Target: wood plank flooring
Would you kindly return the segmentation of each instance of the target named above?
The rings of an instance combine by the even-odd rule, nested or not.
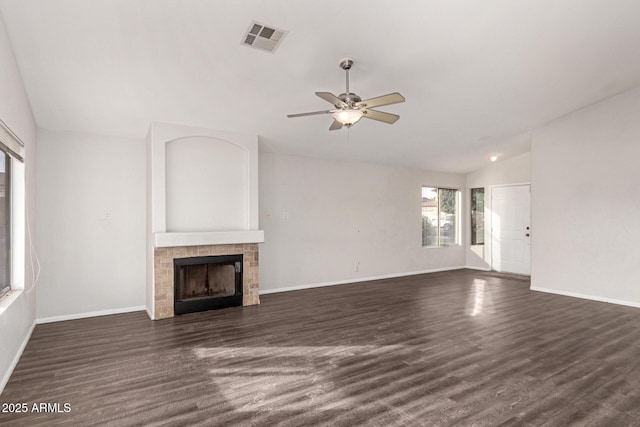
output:
[[[592,425],[613,426],[640,425],[640,309],[529,291],[529,281],[517,277],[467,270],[446,272],[261,296],[263,304],[187,315],[153,322],[142,312],[38,325],[0,400],[5,403],[37,403],[70,404],[69,413],[0,414],[0,426],[250,426],[312,426],[352,426],[541,425],[545,426]]]

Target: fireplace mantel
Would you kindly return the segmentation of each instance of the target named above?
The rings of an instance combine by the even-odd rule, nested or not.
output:
[[[238,230],[236,231],[195,232],[177,232],[155,233],[155,247],[168,247],[189,246],[210,245],[233,244],[260,243],[264,242],[264,230]]]

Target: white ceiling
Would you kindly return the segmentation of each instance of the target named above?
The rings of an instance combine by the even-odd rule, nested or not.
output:
[[[529,150],[529,131],[548,121],[640,84],[640,2],[636,0],[419,0],[411,1],[351,0],[263,0],[0,0],[0,4],[38,126],[44,128],[143,137],[151,121],[163,121],[225,130],[257,133],[265,149],[285,153],[390,164],[466,173],[486,165],[488,155],[496,153],[506,158]],[[402,116],[394,126],[366,119],[349,130],[329,131],[330,115],[288,119],[285,114],[329,109],[330,105],[314,95],[314,91],[344,92],[344,73],[336,64],[347,55],[357,60],[351,74],[351,89],[364,99],[396,91],[407,97],[405,103],[378,108]],[[242,36],[253,19],[290,31],[275,55],[241,46]]]

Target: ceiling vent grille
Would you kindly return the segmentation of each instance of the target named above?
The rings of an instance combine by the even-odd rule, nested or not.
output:
[[[272,26],[253,21],[250,25],[247,31],[243,37],[242,44],[246,46],[274,53],[279,46],[286,35],[287,35],[288,31],[282,30]]]

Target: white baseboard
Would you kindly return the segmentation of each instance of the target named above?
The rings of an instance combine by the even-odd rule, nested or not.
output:
[[[530,289],[535,291],[554,294],[584,299],[615,304],[640,308],[640,302],[635,302],[609,298],[579,293],[546,288],[532,286]]]
[[[146,305],[145,310],[146,312],[150,319],[150,320],[154,320],[153,314],[152,313],[150,309]]]
[[[260,290],[260,295],[292,291],[306,289],[355,283],[392,278],[439,272],[463,269],[468,268],[465,266],[452,266],[454,267],[449,267],[425,270],[410,272],[396,273],[392,274],[359,278],[346,280],[326,282],[317,283],[313,284],[301,285],[271,289]]]
[[[463,268],[470,269],[480,271],[489,272],[493,270],[489,267],[484,267],[470,266],[468,265]]]
[[[3,377],[0,383],[0,394],[2,393],[12,374],[19,361],[20,358],[29,341],[34,329],[36,325],[36,321],[34,321],[29,330],[16,354],[9,367],[7,371]]]
[[[136,306],[134,307],[129,307],[89,312],[66,315],[56,316],[41,318],[36,319],[37,324],[41,324],[55,322],[78,319],[101,316],[139,311],[146,311],[146,306]]]

